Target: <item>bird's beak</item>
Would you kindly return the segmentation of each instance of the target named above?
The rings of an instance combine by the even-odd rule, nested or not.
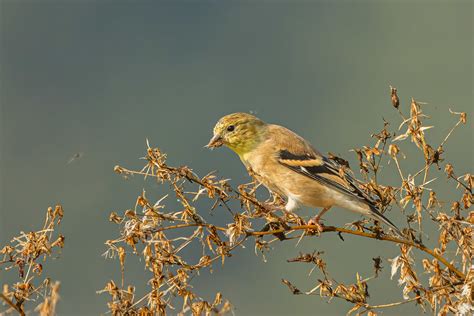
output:
[[[218,134],[217,134],[213,136],[209,142],[205,147],[212,149],[215,148],[222,146],[224,144],[223,141],[222,137]]]

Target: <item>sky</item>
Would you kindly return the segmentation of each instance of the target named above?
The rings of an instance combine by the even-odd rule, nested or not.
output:
[[[351,148],[370,143],[370,134],[382,128],[382,118],[396,121],[397,115],[389,103],[389,85],[397,86],[405,112],[411,97],[428,103],[426,107],[436,128],[430,135],[434,143],[439,142],[457,120],[448,114],[448,108],[473,114],[473,5],[471,1],[272,1],[28,1],[0,0],[0,244],[7,243],[16,233],[40,228],[46,208],[61,202],[66,212],[60,231],[66,236],[66,245],[60,256],[46,264],[45,275],[61,281],[60,315],[96,315],[106,312],[106,297],[95,294],[110,278],[120,279],[118,263],[100,256],[106,249],[104,242],[118,235],[117,227],[107,221],[109,212],[130,209],[144,187],[151,198],[158,199],[168,192],[166,188],[137,177],[127,181],[112,171],[116,164],[139,169],[147,140],[168,154],[170,165],[188,165],[201,176],[215,169],[235,185],[249,180],[238,158],[227,149],[208,151],[203,147],[210,138],[213,125],[223,115],[237,111],[254,113],[265,121],[285,125],[306,138],[322,152],[338,152],[356,165]],[[300,243],[286,242],[274,246],[265,263],[255,255],[251,243],[209,274],[193,279],[193,285],[210,300],[218,289],[234,304],[236,315],[341,315],[349,309],[349,304],[334,301],[330,303],[316,296],[292,296],[280,281],[283,277],[309,289],[318,277],[315,273],[308,277],[309,268],[291,265],[285,261],[303,251],[323,250],[332,274],[343,281],[354,281],[356,270],[370,276],[373,257],[384,257],[382,278],[371,287],[374,302],[401,300],[401,289],[390,279],[388,259],[398,254],[395,246],[371,240],[348,238],[342,243],[336,235],[327,235]],[[469,120],[447,144],[448,160],[462,173],[472,171],[474,134]],[[326,219],[328,224],[340,225],[358,219],[352,214],[337,209]],[[418,315],[420,310],[407,305],[395,310],[385,310],[383,315]],[[146,282],[145,272],[138,265],[127,273],[129,282]],[[0,284],[15,279],[8,272],[0,271]],[[441,191],[447,187],[443,177],[435,182]],[[80,159],[67,163],[77,153],[82,153]],[[215,214],[216,222],[224,220],[224,214]],[[394,213],[389,216],[395,223],[401,223]]]

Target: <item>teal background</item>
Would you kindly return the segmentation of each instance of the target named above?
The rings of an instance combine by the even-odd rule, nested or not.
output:
[[[170,164],[191,166],[200,176],[217,169],[235,185],[249,180],[237,157],[225,149],[211,152],[203,148],[218,117],[236,111],[252,111],[266,121],[285,125],[305,137],[323,152],[332,151],[348,158],[357,170],[351,148],[371,143],[369,135],[382,127],[382,117],[398,123],[398,118],[389,101],[389,84],[397,87],[406,114],[411,96],[427,103],[426,109],[432,118],[429,125],[437,125],[428,137],[437,145],[458,118],[448,115],[448,108],[469,112],[468,125],[456,131],[446,146],[448,161],[454,164],[458,174],[472,172],[474,139],[471,119],[473,112],[473,6],[471,1],[175,1],[0,1],[0,170],[1,174],[0,207],[0,245],[21,231],[40,228],[46,207],[61,202],[66,212],[61,228],[67,243],[60,257],[47,263],[44,275],[61,281],[60,315],[96,315],[106,312],[105,295],[95,295],[110,278],[120,279],[118,262],[103,259],[104,241],[117,237],[116,226],[108,222],[108,213],[132,208],[143,187],[151,199],[157,199],[169,191],[137,176],[127,182],[112,171],[116,164],[137,168],[141,166],[146,139],[168,153]],[[292,296],[279,280],[286,278],[302,289],[310,289],[320,276],[316,271],[308,278],[309,266],[287,263],[286,259],[297,256],[300,251],[324,250],[331,275],[343,282],[354,281],[356,271],[367,277],[372,273],[372,257],[382,256],[384,269],[380,279],[369,286],[372,304],[402,300],[399,285],[389,279],[390,266],[386,259],[397,255],[397,247],[389,243],[348,237],[342,243],[336,235],[327,234],[319,238],[308,239],[295,248],[295,242],[275,243],[266,263],[255,256],[251,242],[227,260],[225,266],[216,265],[212,274],[205,273],[192,281],[196,290],[211,301],[218,290],[236,306],[235,315],[341,315],[347,312],[349,304],[334,299],[330,304],[316,296]],[[126,273],[127,282],[137,285],[145,283],[149,276],[131,258]],[[326,218],[326,223],[340,225],[358,219],[355,215],[335,209]],[[419,315],[420,309],[407,305],[396,309],[383,311],[383,315]],[[442,199],[454,196],[442,174],[434,183]],[[204,208],[203,215],[219,224],[229,219],[221,208],[211,217]],[[12,273],[0,271],[0,284],[14,280]],[[398,209],[387,215],[403,228]],[[83,158],[67,165],[67,160],[77,152],[84,152]],[[422,166],[402,162],[413,174]],[[396,185],[396,177],[388,172],[386,182]],[[414,146],[407,146],[405,153],[410,154]],[[166,205],[177,206],[171,197]]]

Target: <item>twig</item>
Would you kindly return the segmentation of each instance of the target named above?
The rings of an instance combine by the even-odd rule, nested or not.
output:
[[[397,169],[402,180],[403,181],[405,181],[404,177],[399,164],[398,160],[396,156],[393,157],[393,158],[396,164],[397,168]]]
[[[432,250],[420,244],[415,243],[407,240],[403,240],[398,238],[370,233],[332,226],[323,226],[321,233],[326,232],[338,232],[350,234],[368,238],[389,241],[396,243],[403,244],[413,247],[417,248],[420,250],[429,254],[441,262],[450,270],[462,279],[465,279],[465,275],[457,269],[443,257],[437,254]],[[249,235],[257,236],[274,234],[281,233],[286,231],[303,230],[312,230],[317,229],[317,225],[300,225],[296,226],[293,226],[288,229],[281,229],[269,231],[257,232],[248,232]]]
[[[408,303],[418,300],[422,297],[420,296],[416,296],[416,297],[406,300],[402,301],[385,304],[377,305],[368,305],[364,308],[366,308],[366,311],[373,309],[376,309],[387,308],[402,305]]]
[[[452,174],[450,174],[449,177],[455,180],[458,184],[462,186],[471,193],[472,193],[472,189],[467,186],[456,177],[455,177],[454,173]]]
[[[441,148],[446,142],[455,129],[461,124],[461,120],[458,120],[458,121],[451,129],[440,145]]]
[[[330,232],[337,232],[350,234],[368,238],[392,242],[400,244],[404,244],[418,249],[429,254],[441,262],[452,272],[462,279],[465,279],[465,275],[457,269],[443,257],[437,254],[432,250],[420,244],[414,242],[393,237],[386,235],[382,235],[338,227],[332,226],[323,226],[321,233]],[[288,228],[283,228],[275,230],[261,231],[247,231],[244,233],[248,236],[258,236],[271,235],[293,231],[302,230],[314,230],[318,228],[316,225],[295,225]],[[157,232],[166,230],[183,228],[188,227],[202,226],[207,227],[212,227],[220,231],[226,231],[226,228],[202,223],[192,223],[188,224],[182,224],[164,227],[152,231]]]
[[[24,316],[25,314],[25,313],[21,307],[15,304],[7,297],[2,293],[0,293],[0,297],[11,307],[17,311],[20,315]]]

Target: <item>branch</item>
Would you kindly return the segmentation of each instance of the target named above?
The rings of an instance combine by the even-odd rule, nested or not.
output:
[[[370,233],[332,226],[323,226],[321,232],[338,232],[350,234],[368,238],[389,241],[396,243],[403,244],[413,247],[417,248],[422,251],[429,254],[441,262],[452,272],[462,279],[466,277],[462,272],[457,269],[443,257],[437,254],[432,250],[428,248],[421,244],[415,243],[411,241],[401,239],[385,235]],[[305,230],[313,230],[317,229],[317,225],[299,225],[297,226],[293,226],[287,229],[281,229],[269,231],[259,232],[248,232],[249,235],[257,236],[281,233],[286,231]]]
[[[443,257],[421,244],[410,241],[397,238],[386,235],[383,235],[344,228],[332,226],[322,226],[322,230],[321,233],[330,232],[334,232],[345,233],[378,240],[388,241],[400,244],[404,244],[418,249],[432,256],[442,263],[452,272],[460,278],[464,280],[466,277],[462,272],[457,269]],[[319,227],[315,225],[295,225],[287,228],[283,228],[275,230],[261,231],[245,231],[245,236],[257,236],[272,235],[301,230],[315,230]],[[205,227],[213,227],[217,230],[225,232],[226,228],[204,223],[191,223],[187,224],[182,224],[164,227],[157,229],[151,231],[158,232],[166,230],[200,226]]]
[[[457,178],[454,174],[454,173],[450,174],[449,173],[449,177],[455,180],[458,184],[459,185],[461,185],[463,187],[472,194],[472,189],[470,188]]]
[[[405,304],[418,300],[422,298],[421,296],[417,296],[407,300],[396,302],[386,304],[376,305],[372,305],[366,304],[368,305],[364,306],[365,308],[366,309],[357,315],[362,314],[368,311],[373,309],[377,309],[388,308],[397,306]]]
[[[25,314],[22,308],[21,309],[21,304],[20,306],[16,305],[7,297],[2,293],[0,293],[0,297],[11,307],[17,311],[20,315],[24,316]]]

